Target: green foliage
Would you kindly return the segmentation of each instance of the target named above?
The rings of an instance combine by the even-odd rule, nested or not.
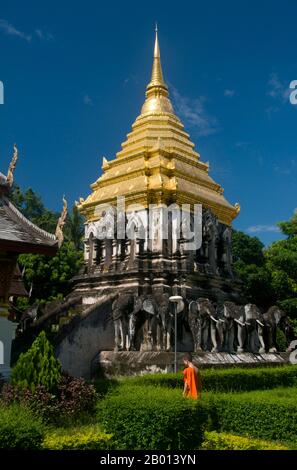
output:
[[[211,430],[216,430],[220,432],[228,432],[241,435],[248,435],[256,438],[281,441],[293,442],[297,442],[296,430],[297,416],[297,399],[296,388],[282,388],[266,391],[258,391],[235,394],[209,394],[203,401],[203,405],[209,414],[211,423]]]
[[[44,331],[42,331],[33,343],[30,349],[25,353],[21,354],[12,372],[11,383],[15,386],[33,391],[40,385],[44,387],[46,391],[54,391],[61,377],[61,366],[59,362],[55,357],[53,348],[47,339]]]
[[[271,284],[279,302],[283,302],[283,306],[286,308],[293,299],[293,304],[290,305],[290,313],[297,317],[297,309],[291,308],[294,304],[296,307],[297,291],[297,234],[285,240],[282,240],[275,242],[266,250],[265,255],[267,269],[270,271],[272,280]]]
[[[30,220],[41,228],[45,230],[50,232],[54,232],[57,222],[59,215],[58,213],[46,209],[44,205],[40,196],[38,195],[30,188],[23,193],[18,185],[14,185],[13,189],[11,193],[10,197],[12,201],[21,212]]]
[[[295,212],[292,218],[286,222],[282,222],[278,224],[284,235],[288,238],[273,243],[263,251],[263,246],[259,239],[255,237],[251,237],[241,232],[233,231],[233,241],[232,245],[233,249],[234,269],[236,273],[243,282],[243,291],[248,301],[252,302],[265,309],[274,304],[278,304],[291,318],[297,318],[297,212]]]
[[[111,434],[107,434],[103,432],[98,425],[88,425],[72,428],[62,428],[53,430],[47,433],[44,439],[42,446],[44,449],[53,450],[109,450],[114,448]]]
[[[295,319],[290,319],[290,323],[293,333],[294,336],[297,337],[297,318],[293,318]]]
[[[252,237],[240,231],[233,230],[232,237],[232,248],[233,260],[235,263],[239,261],[243,262],[245,265],[249,265],[264,266],[264,256],[263,252],[264,246],[260,240],[256,237]]]
[[[281,229],[281,230],[285,236],[286,235],[289,239],[295,237],[297,234],[297,211],[296,209],[292,217],[289,221],[283,222],[278,223],[278,225]]]
[[[58,426],[66,426],[67,423],[73,424],[77,420],[82,421],[86,416],[90,422],[90,417],[95,413],[98,396],[93,385],[87,383],[84,379],[73,377],[64,373],[56,386],[56,390],[49,392],[41,385],[36,386],[34,391],[22,387],[9,384],[4,385],[0,395],[0,403],[8,406],[15,403],[20,404],[30,409],[36,415],[40,416],[46,423]]]
[[[286,351],[288,347],[288,343],[286,337],[286,336],[283,331],[281,331],[278,327],[276,333],[276,337],[277,349],[280,351]]]
[[[79,270],[83,262],[83,253],[76,250],[73,242],[64,242],[55,257],[48,257],[40,255],[28,254],[23,254],[19,256],[19,263],[22,268],[25,268],[25,280],[28,287],[33,285],[31,302],[36,301],[61,299],[69,293],[69,281]]]
[[[204,450],[288,450],[288,447],[283,444],[242,436],[235,435],[226,433],[219,433],[215,431],[204,432],[204,439],[203,443],[201,447]]]
[[[32,294],[30,298],[31,304],[37,301],[43,303],[47,301],[64,298],[70,291],[69,280],[77,274],[83,262],[82,243],[82,239],[84,231],[83,226],[83,220],[75,205],[71,213],[67,216],[64,228],[64,237],[65,241],[55,257],[49,257],[31,254],[24,254],[20,256],[18,260],[21,268],[24,268],[24,280],[27,288],[30,292],[32,286]],[[31,188],[24,192],[18,186],[14,186],[10,196],[11,200],[27,218],[41,228],[51,233],[55,232],[56,227],[59,216],[59,213],[46,209],[40,196],[35,193]],[[19,309],[25,309],[29,304],[19,299],[18,304]]]
[[[69,214],[66,221],[64,233],[67,240],[72,241],[74,245],[76,250],[81,250],[83,245],[82,241],[84,233],[83,219],[78,210],[74,204],[71,215]]]
[[[259,306],[267,309],[277,301],[277,296],[272,287],[271,274],[266,268],[265,266],[258,266],[254,264],[250,264],[246,265],[243,261],[239,260],[234,264],[234,268],[238,276],[244,281],[242,287],[243,293],[247,300],[248,301],[254,303]]]
[[[41,449],[45,430],[41,420],[35,416],[26,408],[17,405],[13,405],[9,407],[0,406],[0,448],[3,449]]]
[[[202,392],[210,391],[221,392],[235,392],[270,389],[282,386],[289,387],[297,384],[297,366],[291,364],[290,366],[270,367],[244,368],[210,369],[201,369],[200,373],[202,381]],[[182,374],[172,374],[150,374],[122,379],[118,383],[117,388],[124,386],[138,386],[143,387],[148,386],[172,388],[182,388]],[[116,390],[116,385],[114,382],[111,387],[111,391]],[[100,380],[100,388],[103,388]]]
[[[207,416],[199,401],[190,399],[186,399],[181,396],[181,391],[149,386],[134,386],[124,385],[109,394],[98,405],[98,420],[104,426],[105,431],[114,435],[115,444],[117,449],[141,450],[160,450],[195,449],[200,444],[206,424]]]

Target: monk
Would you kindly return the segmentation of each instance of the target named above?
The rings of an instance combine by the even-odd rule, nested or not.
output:
[[[184,378],[184,382],[183,397],[190,397],[194,399],[198,399],[201,394],[201,381],[200,381],[198,368],[194,365],[192,361],[192,357],[190,353],[186,353],[183,358],[183,361],[185,365],[185,368],[183,372]]]

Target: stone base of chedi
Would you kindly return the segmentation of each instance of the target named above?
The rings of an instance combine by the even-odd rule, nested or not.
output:
[[[122,352],[102,351],[94,360],[92,364],[92,370],[93,374],[103,374],[110,377],[115,376],[126,376],[140,374],[166,372],[174,372],[174,352],[138,352],[130,351]],[[246,366],[251,367],[261,366],[282,365],[288,363],[289,353],[265,353],[261,354],[245,353],[239,354],[202,352],[193,354],[193,362],[202,368],[215,367],[235,367],[237,366],[242,367]],[[183,353],[177,353],[177,365],[179,371],[183,366]]]

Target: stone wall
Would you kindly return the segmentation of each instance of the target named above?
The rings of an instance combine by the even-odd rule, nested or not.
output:
[[[70,324],[66,325],[57,339],[56,353],[59,360],[61,361],[63,370],[74,376],[81,377],[88,379],[91,375],[91,365],[94,358],[100,351],[114,349],[114,327],[110,316],[112,309],[112,303],[115,296],[110,295],[108,296],[103,296],[98,302],[87,309],[78,320],[74,318]]]

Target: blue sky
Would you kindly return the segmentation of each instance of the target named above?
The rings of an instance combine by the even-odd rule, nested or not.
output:
[[[0,107],[0,170],[5,173],[11,157],[13,142],[18,144],[20,156],[15,176],[22,188],[31,187],[41,195],[48,207],[59,211],[63,193],[71,202],[89,193],[89,186],[101,173],[102,156],[113,159],[139,112],[144,99],[144,91],[150,77],[154,36],[154,22],[158,21],[162,62],[165,78],[170,87],[172,100],[203,161],[209,161],[213,178],[224,187],[227,200],[241,203],[241,213],[233,225],[237,228],[259,236],[265,244],[280,237],[275,227],[276,222],[288,219],[296,206],[297,160],[297,106],[291,105],[288,97],[290,81],[297,79],[297,0],[269,1],[156,1],[152,0],[148,3],[132,1],[30,1],[0,0],[0,80],[4,83],[5,101]]]

